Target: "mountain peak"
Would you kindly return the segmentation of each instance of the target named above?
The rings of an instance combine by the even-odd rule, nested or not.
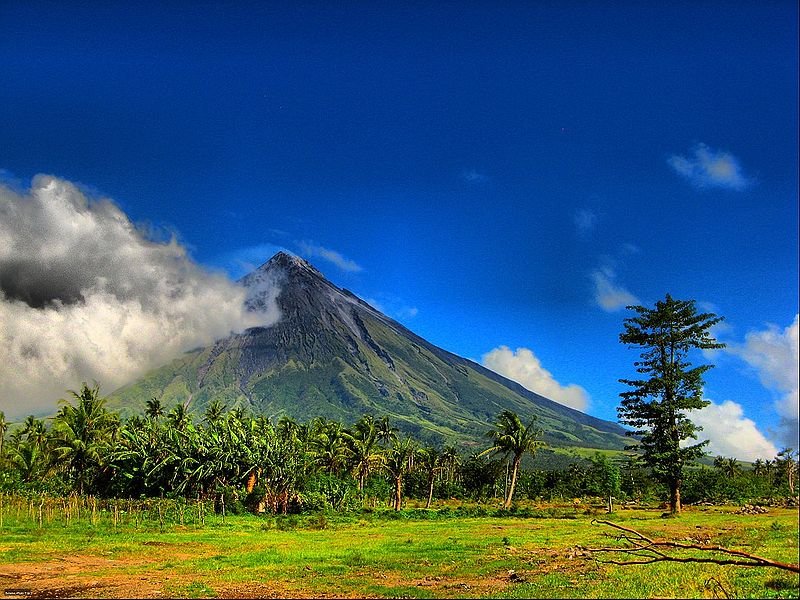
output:
[[[304,271],[309,272],[318,276],[323,276],[316,268],[307,261],[300,257],[283,251],[279,251],[258,269],[260,271],[265,270],[269,271],[280,270],[287,272]]]

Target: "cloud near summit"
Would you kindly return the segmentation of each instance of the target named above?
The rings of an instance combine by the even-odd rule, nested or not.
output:
[[[69,181],[41,174],[33,179],[29,190],[19,192],[0,184],[0,408],[11,418],[54,410],[57,400],[83,381],[97,380],[107,393],[190,349],[251,326],[268,324],[278,319],[277,305],[258,315],[244,309],[245,290],[222,275],[209,272],[193,262],[182,245],[173,238],[167,242],[153,241],[110,200],[91,200]]]
[[[309,241],[302,241],[297,243],[301,253],[309,257],[319,257],[331,263],[344,272],[356,273],[362,271],[363,267],[354,261],[343,256],[340,252],[321,246]]]

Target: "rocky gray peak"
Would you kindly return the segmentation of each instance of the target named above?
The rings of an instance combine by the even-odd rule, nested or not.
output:
[[[286,252],[281,251],[277,253],[257,270],[274,270],[281,269],[288,273],[297,272],[307,272],[323,278],[323,276],[313,265],[298,256],[290,254]]]
[[[314,267],[303,259],[285,252],[279,252],[266,262],[240,279],[239,282],[251,291],[250,295],[264,287],[272,285],[282,286],[288,282],[296,284],[303,282],[309,283],[313,281],[326,281],[323,275]]]

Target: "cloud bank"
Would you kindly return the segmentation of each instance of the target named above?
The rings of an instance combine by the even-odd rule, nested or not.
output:
[[[694,186],[700,188],[716,187],[737,190],[745,189],[753,182],[744,175],[738,160],[730,153],[711,149],[706,144],[699,143],[693,148],[690,156],[673,155],[668,158],[667,162],[677,173],[685,178]]]
[[[486,367],[518,383],[528,389],[563,405],[585,412],[589,403],[589,396],[585,389],[575,383],[564,386],[554,379],[551,373],[542,367],[540,360],[528,348],[517,348],[516,352],[505,346],[500,346],[483,355],[481,362]]]
[[[298,243],[299,251],[308,257],[319,257],[331,263],[341,270],[347,272],[359,272],[364,269],[359,264],[352,260],[345,258],[342,254],[337,251],[320,246],[310,242],[303,241]]]
[[[744,344],[728,346],[727,351],[741,358],[755,369],[763,386],[775,393],[774,407],[781,418],[779,441],[783,446],[797,448],[800,429],[800,383],[800,353],[798,349],[798,334],[800,315],[796,314],[792,324],[783,329],[775,325],[768,325],[765,330],[751,332],[746,335]]]
[[[264,314],[246,311],[246,291],[223,276],[206,271],[191,260],[186,251],[175,239],[165,243],[153,241],[110,200],[91,200],[72,183],[52,176],[36,175],[28,191],[18,192],[0,184],[0,407],[10,418],[51,411],[66,389],[75,389],[81,382],[96,379],[107,393],[186,351],[250,326],[271,324],[278,318],[277,306],[270,306]]]
[[[688,415],[693,422],[704,429],[698,433],[698,441],[709,440],[706,450],[716,456],[734,457],[740,460],[753,461],[758,458],[765,459],[770,459],[775,457],[778,451],[776,447],[764,437],[751,419],[744,417],[742,406],[729,400],[720,404],[712,403],[702,409],[688,412]]]

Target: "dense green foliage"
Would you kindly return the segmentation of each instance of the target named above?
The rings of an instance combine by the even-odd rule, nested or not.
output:
[[[709,442],[686,444],[686,440],[695,439],[698,429],[687,416],[686,411],[701,409],[709,404],[703,397],[703,375],[712,365],[692,366],[688,359],[689,352],[694,349],[717,349],[725,347],[710,336],[709,329],[723,319],[711,313],[697,313],[695,302],[675,300],[668,293],[664,301],[658,301],[653,309],[642,306],[629,306],[638,315],[625,319],[620,341],[641,350],[639,362],[633,363],[642,378],[619,380],[633,389],[621,393],[622,400],[618,411],[621,422],[634,428],[633,435],[641,436],[637,449],[656,477],[667,486],[670,492],[670,508],[673,513],[681,511],[681,489],[685,468],[703,455],[702,447]]]
[[[555,470],[525,468],[522,460],[516,480],[513,473],[516,453],[538,448],[537,430],[532,424],[525,428],[514,413],[497,417],[491,447],[461,455],[454,447],[424,447],[412,437],[400,437],[388,419],[365,415],[350,427],[321,417],[305,423],[282,417],[276,422],[213,402],[198,422],[180,404],[165,413],[158,399],[150,402],[145,413],[124,419],[107,408],[96,387],[83,386],[48,422],[30,416],[21,423],[9,424],[0,416],[5,435],[0,450],[0,491],[27,494],[85,494],[108,498],[168,498],[211,501],[220,513],[253,512],[283,513],[324,510],[344,511],[383,506],[400,509],[408,497],[424,501],[429,508],[434,498],[481,502],[516,499],[568,499],[591,496],[629,501],[661,501],[666,495],[665,487],[634,455],[598,453],[583,460],[575,456],[566,468]],[[687,469],[684,480],[685,502],[768,501],[792,496],[798,453],[788,449],[773,460],[757,461],[750,469],[732,459],[718,459],[713,467]]]

